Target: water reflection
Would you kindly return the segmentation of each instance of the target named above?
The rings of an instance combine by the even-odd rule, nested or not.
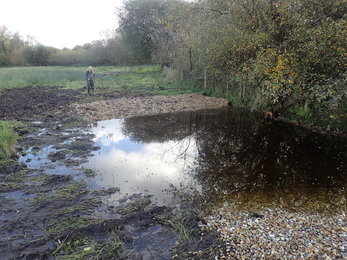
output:
[[[90,160],[89,167],[99,169],[99,174],[93,181],[94,187],[120,186],[122,193],[148,192],[154,195],[160,205],[180,199],[196,200],[199,205],[207,205],[225,200],[241,201],[245,203],[274,203],[279,206],[323,211],[328,210],[346,210],[346,185],[347,141],[312,133],[283,123],[265,124],[254,114],[237,110],[205,110],[207,111],[187,112],[104,121],[91,130],[97,135],[96,141],[102,145],[102,149]]]
[[[184,175],[185,170],[191,165],[193,165],[193,161],[196,156],[196,150],[195,142],[191,141],[192,137],[188,136],[180,140],[171,140],[168,137],[166,141],[145,141],[147,140],[139,141],[133,139],[124,132],[126,121],[117,119],[99,122],[97,126],[93,126],[92,129],[96,136],[95,140],[102,148],[93,155],[85,166],[96,170],[97,176],[89,182],[94,189],[116,187],[120,187],[120,194],[115,194],[111,199],[110,204],[117,204],[116,200],[125,195],[130,195],[134,193],[141,193],[150,195],[154,197],[153,201],[160,205],[168,204],[172,202],[169,192],[171,186],[177,187],[187,185],[198,187],[195,180]],[[185,152],[185,156],[179,156],[183,148]]]

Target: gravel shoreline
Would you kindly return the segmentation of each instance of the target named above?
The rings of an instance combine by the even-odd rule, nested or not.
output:
[[[292,212],[278,208],[267,208],[261,211],[254,213],[246,213],[236,209],[231,206],[226,205],[217,209],[206,219],[207,225],[205,225],[205,229],[216,229],[220,235],[221,240],[223,245],[220,249],[220,255],[219,259],[347,259],[347,221],[345,213],[338,215],[330,216],[319,214]]]
[[[142,97],[122,98],[110,100],[95,101],[95,102],[79,104],[75,103],[71,105],[71,113],[76,113],[84,117],[85,119],[93,121],[99,121],[111,119],[117,119],[131,117],[135,116],[150,115],[173,112],[217,108],[225,108],[229,106],[229,100],[222,98],[209,97],[201,94],[181,94],[183,95],[167,96],[148,96]]]

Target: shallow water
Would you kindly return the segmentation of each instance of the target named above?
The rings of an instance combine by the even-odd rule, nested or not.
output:
[[[159,205],[175,203],[182,201],[192,201],[203,208],[225,201],[244,204],[273,205],[286,208],[334,212],[346,210],[347,158],[347,140],[316,134],[287,124],[275,122],[267,125],[256,115],[242,111],[221,109],[137,117],[119,120],[100,121],[89,129],[96,135],[95,141],[102,147],[83,166],[94,170],[98,174],[89,181],[90,189],[118,187],[120,192],[110,197],[108,203],[115,206],[118,199],[128,194],[140,193],[153,196],[151,200]]]
[[[172,202],[172,198],[169,191],[174,187],[180,187],[189,185],[198,189],[199,186],[196,180],[187,174],[186,170],[192,166],[197,155],[197,148],[194,142],[194,136],[182,136],[182,140],[174,140],[169,137],[161,140],[156,140],[159,135],[155,134],[153,139],[145,141],[146,137],[140,140],[137,140],[129,134],[125,133],[125,125],[128,120],[121,120],[116,119],[99,122],[97,126],[90,130],[97,136],[94,140],[97,144],[101,146],[101,149],[93,153],[93,157],[89,158],[89,162],[82,166],[93,169],[97,173],[96,177],[89,181],[92,188],[97,190],[103,188],[118,187],[121,191],[113,197],[114,199],[133,194],[141,194],[153,196],[153,201],[160,205],[168,204]],[[146,135],[152,133],[146,132],[142,133]],[[146,119],[146,117],[140,119]]]

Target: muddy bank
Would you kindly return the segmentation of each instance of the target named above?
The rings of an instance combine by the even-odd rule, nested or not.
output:
[[[0,119],[6,118],[9,119],[28,120],[45,115],[55,114],[58,115],[63,108],[69,104],[78,100],[79,91],[67,90],[62,87],[25,87],[27,88],[15,89],[8,89],[1,92]]]
[[[147,197],[142,194],[131,194],[121,199],[117,207],[108,206],[105,202],[105,198],[118,191],[115,187],[105,190],[91,191],[87,189],[85,180],[95,175],[94,170],[81,167],[98,147],[92,140],[93,136],[84,131],[88,126],[87,118],[91,109],[85,109],[86,113],[78,113],[76,102],[85,101],[89,98],[83,89],[77,91],[67,90],[61,87],[29,87],[21,89],[7,90],[0,93],[3,100],[0,104],[0,119],[15,119],[24,123],[24,128],[19,130],[21,138],[18,146],[19,156],[26,159],[14,165],[0,166],[0,195],[2,203],[0,210],[0,251],[1,259],[63,259],[68,256],[73,259],[211,259],[216,255],[218,244],[217,235],[214,231],[202,232],[201,228],[206,224],[202,215],[190,204],[171,206],[157,206]],[[139,106],[144,99],[138,99],[139,103],[133,102],[132,115],[139,110]],[[173,103],[162,100],[156,104],[162,108],[165,102],[172,107]],[[124,94],[113,93],[116,98],[124,98]],[[111,104],[118,103],[116,99],[107,101]],[[100,94],[93,99],[105,99]],[[33,157],[40,164],[32,164]],[[128,105],[135,99],[129,97]],[[189,97],[190,106],[194,98]]]

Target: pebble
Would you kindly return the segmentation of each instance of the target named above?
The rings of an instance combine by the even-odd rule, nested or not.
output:
[[[315,213],[289,212],[280,208],[265,209],[256,213],[245,212],[226,205],[221,208],[215,209],[213,213],[205,220],[207,224],[204,228],[217,230],[221,240],[221,245],[217,259],[347,259],[347,219],[344,212],[337,215],[326,215]]]

